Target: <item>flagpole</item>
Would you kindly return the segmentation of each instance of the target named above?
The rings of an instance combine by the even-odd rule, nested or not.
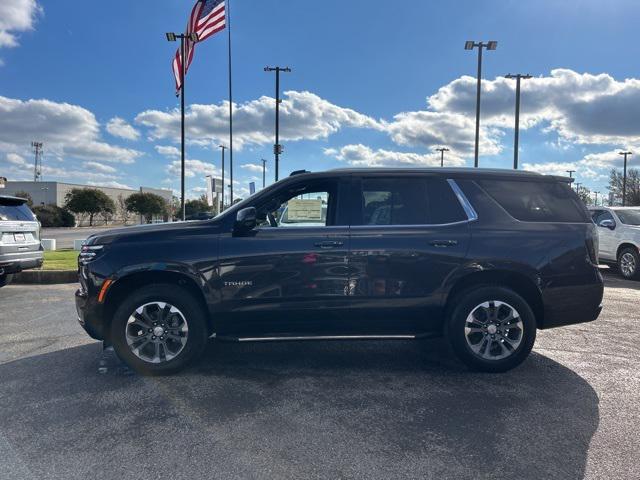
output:
[[[231,32],[230,9],[230,0],[226,0],[226,13],[225,13],[228,32],[228,78],[229,100],[229,147],[230,159],[229,157],[230,164],[229,168],[230,180],[230,205],[233,205],[234,198],[233,193],[233,108],[232,85],[232,59]],[[223,192],[224,190],[224,184],[223,186]]]
[[[186,57],[185,40],[185,35],[181,35],[181,50],[182,62],[181,75],[182,79],[181,84],[181,212],[182,220],[186,221],[185,194],[185,91],[186,69],[186,65],[187,61]]]

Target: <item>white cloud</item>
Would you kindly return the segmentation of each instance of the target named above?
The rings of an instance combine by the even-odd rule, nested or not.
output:
[[[263,171],[263,165],[259,164],[249,163],[245,164],[239,165],[241,166],[239,167],[250,171],[251,172],[262,173]],[[269,170],[267,167],[266,169],[267,173]]]
[[[156,145],[154,148],[159,154],[170,157],[180,156],[181,154],[180,150],[177,148],[173,146],[166,146]]]
[[[21,156],[17,154],[13,153],[9,153],[6,155],[6,159],[8,163],[19,166],[23,166],[27,165],[27,163],[25,159]]]
[[[135,190],[135,189],[125,184],[120,183],[116,181],[101,182],[97,182],[89,181],[88,184],[89,185],[93,186],[106,187],[114,188],[131,190]]]
[[[138,151],[106,143],[100,139],[98,123],[93,113],[79,106],[45,100],[28,100],[24,101],[0,96],[0,151],[23,151],[34,139],[45,143],[45,155],[64,157],[68,156],[84,160],[96,160],[109,162],[132,163],[143,154]]]
[[[383,130],[384,124],[354,110],[335,105],[310,92],[287,91],[280,107],[282,141],[312,140],[323,139],[345,127],[364,128]],[[239,150],[248,145],[261,145],[273,143],[274,129],[274,99],[266,96],[234,106],[234,144]],[[228,140],[228,101],[215,105],[205,105],[195,104],[188,107],[186,115],[186,125],[188,142],[209,146],[212,142],[221,143]],[[136,118],[137,123],[150,129],[151,139],[167,139],[179,141],[180,135],[180,112],[175,109],[168,111],[149,110],[139,114]]]
[[[607,74],[580,73],[567,69],[555,69],[547,76],[536,77],[522,81],[521,114],[521,128],[526,129],[544,122],[548,131],[556,131],[562,139],[581,144],[623,144],[631,142],[640,142],[640,79],[617,80]],[[482,121],[485,125],[513,129],[513,115],[515,92],[515,81],[499,77],[493,80],[483,80],[482,103]],[[465,114],[471,117],[475,109],[476,81],[473,77],[463,76],[440,88],[437,93],[428,98],[428,106],[435,111]]]
[[[128,140],[136,140],[140,137],[140,133],[134,127],[129,124],[123,119],[119,117],[113,117],[108,123],[106,127],[107,130],[112,136]]]
[[[203,178],[208,175],[218,175],[218,170],[214,165],[199,160],[187,159],[185,162],[185,177],[192,178],[197,176]],[[174,160],[167,167],[167,172],[178,177],[181,175],[181,164],[180,160]]]
[[[325,149],[325,154],[336,158],[347,163],[352,166],[359,167],[429,167],[440,166],[440,153],[435,153],[423,154],[399,152],[390,151],[382,149],[374,150],[362,144],[348,145],[338,149]],[[455,154],[448,154],[445,158],[445,162],[446,166],[462,166],[466,162],[462,158]]]
[[[24,32],[32,29],[37,16],[42,12],[42,8],[37,4],[36,0],[2,0],[0,3],[0,47],[16,47],[18,44],[16,32]]]
[[[106,173],[116,173],[117,171],[114,167],[96,162],[92,161],[88,161],[90,162],[84,162],[84,164],[83,165],[87,168],[95,170],[99,172]]]

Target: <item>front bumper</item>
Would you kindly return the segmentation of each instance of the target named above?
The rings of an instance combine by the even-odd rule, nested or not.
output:
[[[104,304],[98,302],[98,294],[100,285],[96,285],[93,281],[88,281],[88,276],[86,276],[86,269],[81,267],[79,273],[79,279],[80,287],[75,293],[75,301],[78,320],[80,324],[91,337],[97,340],[106,340],[108,332],[104,325]]]

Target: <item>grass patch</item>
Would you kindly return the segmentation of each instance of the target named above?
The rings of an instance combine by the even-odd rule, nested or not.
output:
[[[77,270],[77,260],[79,252],[72,250],[62,250],[60,251],[44,251],[44,259],[43,270]]]

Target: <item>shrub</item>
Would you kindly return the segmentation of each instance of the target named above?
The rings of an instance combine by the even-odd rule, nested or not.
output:
[[[71,227],[75,226],[75,219],[73,214],[66,209],[53,205],[46,205],[44,206],[35,206],[32,210],[44,228],[45,227]]]

